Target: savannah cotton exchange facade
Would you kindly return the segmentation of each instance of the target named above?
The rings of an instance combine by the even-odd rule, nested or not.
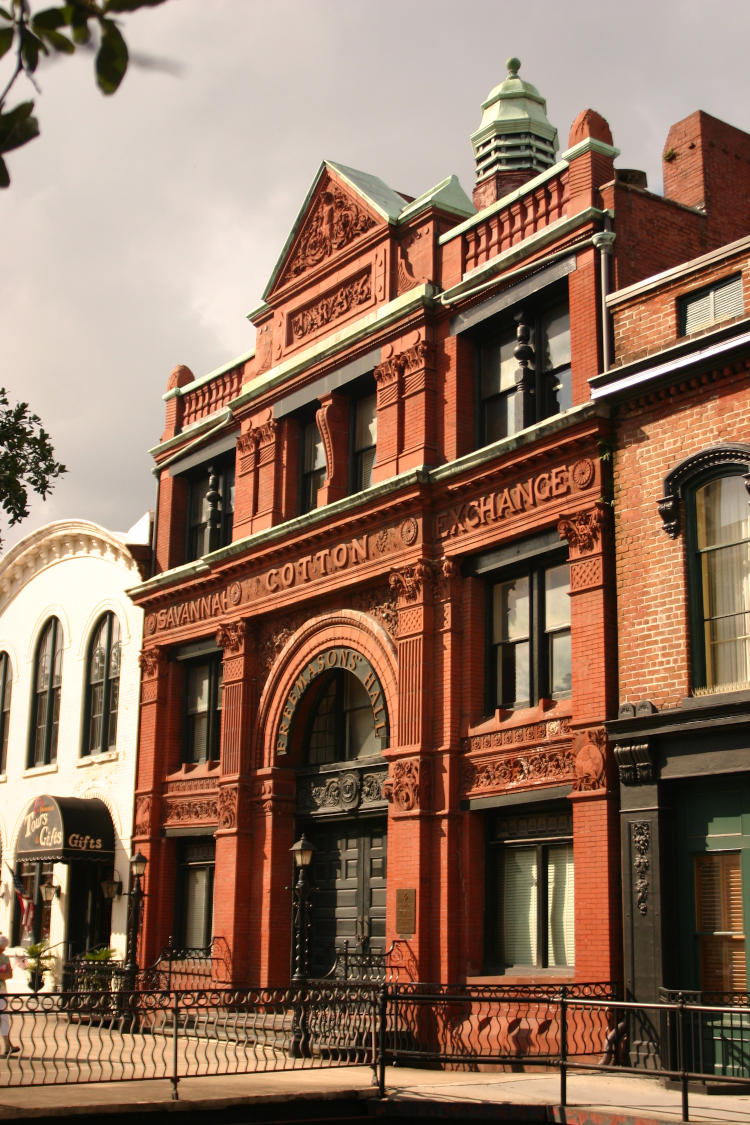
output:
[[[670,200],[651,194],[638,174],[617,172],[609,125],[592,109],[579,114],[561,157],[544,101],[510,59],[508,77],[488,95],[473,141],[477,173],[472,203],[454,177],[412,200],[372,176],[326,161],[322,163],[252,320],[257,330],[256,352],[203,378],[176,367],[165,395],[166,427],[154,454],[159,481],[154,576],[131,593],[145,613],[140,740],[133,842],[149,859],[141,960],[149,962],[172,934],[180,945],[223,944],[225,978],[239,984],[284,984],[290,975],[292,845],[304,829],[315,845],[312,971],[329,969],[336,946],[388,955],[392,966],[421,981],[611,981],[621,978],[618,781],[604,723],[618,714],[609,406],[592,400],[589,381],[611,365],[606,295],[740,234],[680,197],[681,177],[673,176]]]

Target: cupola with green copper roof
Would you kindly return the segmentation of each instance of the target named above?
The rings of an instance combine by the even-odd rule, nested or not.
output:
[[[511,58],[506,62],[508,74],[504,81],[494,88],[483,103],[481,123],[471,137],[476,166],[475,205],[480,209],[500,198],[555,163],[558,144],[557,130],[549,122],[546,115],[546,101],[532,84],[521,79],[518,74],[521,64],[519,59]]]

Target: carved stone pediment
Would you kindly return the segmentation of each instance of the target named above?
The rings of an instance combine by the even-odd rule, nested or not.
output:
[[[362,200],[348,192],[328,174],[321,182],[281,271],[275,288],[280,288],[312,269],[324,263],[375,226],[375,220],[364,205]]]

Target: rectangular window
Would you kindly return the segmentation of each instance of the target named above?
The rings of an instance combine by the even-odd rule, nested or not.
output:
[[[376,395],[375,392],[355,399],[353,406],[353,450],[352,473],[352,491],[356,492],[368,488],[372,483],[372,471],[375,462],[377,431]]]
[[[546,294],[545,302],[520,306],[495,317],[483,329],[478,342],[478,444],[483,445],[505,438],[528,426],[568,409],[572,405],[570,323],[567,297],[556,288],[556,295]]]
[[[215,845],[212,839],[204,841],[194,839],[183,844],[180,855],[178,884],[179,888],[178,915],[180,922],[180,944],[185,949],[206,949],[212,941],[214,872],[215,862]]]
[[[700,986],[702,990],[714,992],[746,992],[747,979],[740,852],[730,853],[711,853],[695,856],[696,930],[699,947],[700,973]]]
[[[235,459],[233,453],[204,466],[190,477],[189,485],[187,561],[193,561],[232,542],[235,483]]]
[[[302,444],[301,493],[300,510],[302,514],[316,509],[318,502],[318,491],[325,481],[326,471],[326,462],[324,445],[314,416],[303,423]]]
[[[542,969],[567,968],[574,966],[574,884],[573,843],[569,837],[572,829],[571,815],[568,811],[560,813],[538,813],[497,816],[493,825],[489,866],[487,960],[489,969],[528,968]]]
[[[688,335],[714,323],[742,315],[744,311],[741,274],[736,274],[678,298],[678,333],[682,336]]]
[[[514,710],[536,704],[540,698],[563,698],[570,695],[572,681],[569,589],[569,567],[567,563],[553,566],[540,565],[491,584],[491,646],[489,700],[490,709]]]
[[[222,707],[222,674],[223,666],[220,654],[187,662],[184,667],[185,683],[185,728],[183,761],[191,763],[217,761],[219,757]]]

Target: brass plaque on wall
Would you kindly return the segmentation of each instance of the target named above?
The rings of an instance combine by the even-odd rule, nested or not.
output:
[[[414,935],[416,927],[416,889],[396,889],[396,929],[400,937],[410,937]]]

